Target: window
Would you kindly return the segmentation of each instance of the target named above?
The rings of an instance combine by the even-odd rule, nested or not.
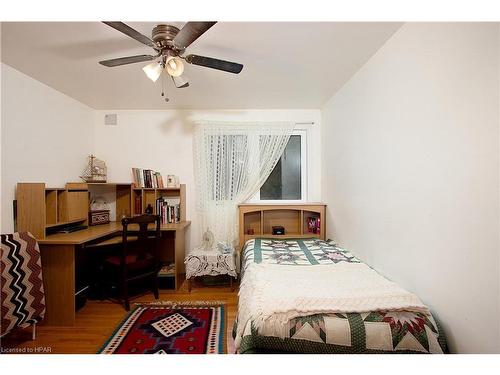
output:
[[[256,198],[262,201],[266,201],[301,200],[306,200],[306,131],[295,131],[291,136],[283,154],[281,158],[268,178],[261,188],[260,193]]]

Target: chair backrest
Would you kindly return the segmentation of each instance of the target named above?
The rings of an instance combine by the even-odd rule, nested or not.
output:
[[[45,302],[40,251],[36,239],[28,232],[1,234],[1,255],[0,260],[1,268],[1,313],[0,336],[4,335],[15,327],[26,327],[43,319],[45,312]]]
[[[133,244],[134,253],[139,254],[147,252],[156,257],[155,253],[157,246],[157,242],[161,235],[160,227],[161,225],[161,219],[159,215],[144,214],[137,216],[122,219],[122,245],[121,263],[124,267],[126,257],[131,247],[128,240],[129,236],[137,236],[137,240]]]

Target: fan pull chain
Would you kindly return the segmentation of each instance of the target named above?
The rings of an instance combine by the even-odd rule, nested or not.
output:
[[[165,102],[169,103],[169,98],[165,96],[165,73],[163,70],[161,75],[162,83],[162,89],[161,96],[164,97]]]

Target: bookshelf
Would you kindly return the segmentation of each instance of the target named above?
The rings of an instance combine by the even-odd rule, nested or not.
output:
[[[47,232],[67,225],[74,224],[88,225],[89,208],[92,197],[102,195],[108,198],[116,221],[119,221],[122,215],[128,216],[144,214],[148,203],[153,207],[153,213],[157,215],[156,199],[162,197],[176,199],[179,205],[179,222],[186,222],[186,187],[184,183],[176,187],[158,188],[135,188],[132,183],[88,183],[68,182],[65,187],[46,187],[45,183],[18,183],[16,190],[16,231],[29,231],[38,239],[46,238]],[[139,206],[135,206],[139,200]]]
[[[239,204],[239,241],[241,250],[247,240],[257,238],[275,238],[279,239],[294,238],[305,238],[312,237],[325,239],[325,215],[326,205],[322,203],[304,203],[300,204]],[[285,230],[285,235],[272,235],[272,226],[283,226]],[[315,233],[310,232],[309,223],[311,221],[320,222],[319,231]]]
[[[133,215],[139,215],[144,213],[149,203],[153,208],[153,214],[158,214],[156,204],[156,200],[161,197],[178,200],[180,209],[180,222],[186,221],[186,185],[181,183],[178,187],[156,188],[132,188],[132,200],[131,204]]]

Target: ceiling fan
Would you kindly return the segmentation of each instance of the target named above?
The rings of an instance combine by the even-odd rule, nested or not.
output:
[[[151,39],[122,22],[102,22],[105,24],[154,49],[154,54],[148,55],[140,55],[124,57],[101,61],[99,63],[107,67],[112,67],[154,60],[157,60],[145,66],[143,69],[148,78],[150,78],[155,83],[165,70],[172,79],[177,88],[182,88],[190,86],[187,78],[182,76],[184,69],[183,61],[193,65],[201,66],[236,74],[240,73],[243,68],[242,64],[227,61],[193,54],[184,55],[186,49],[217,22],[188,22],[180,29],[172,25],[164,24],[157,25],[153,28]]]

